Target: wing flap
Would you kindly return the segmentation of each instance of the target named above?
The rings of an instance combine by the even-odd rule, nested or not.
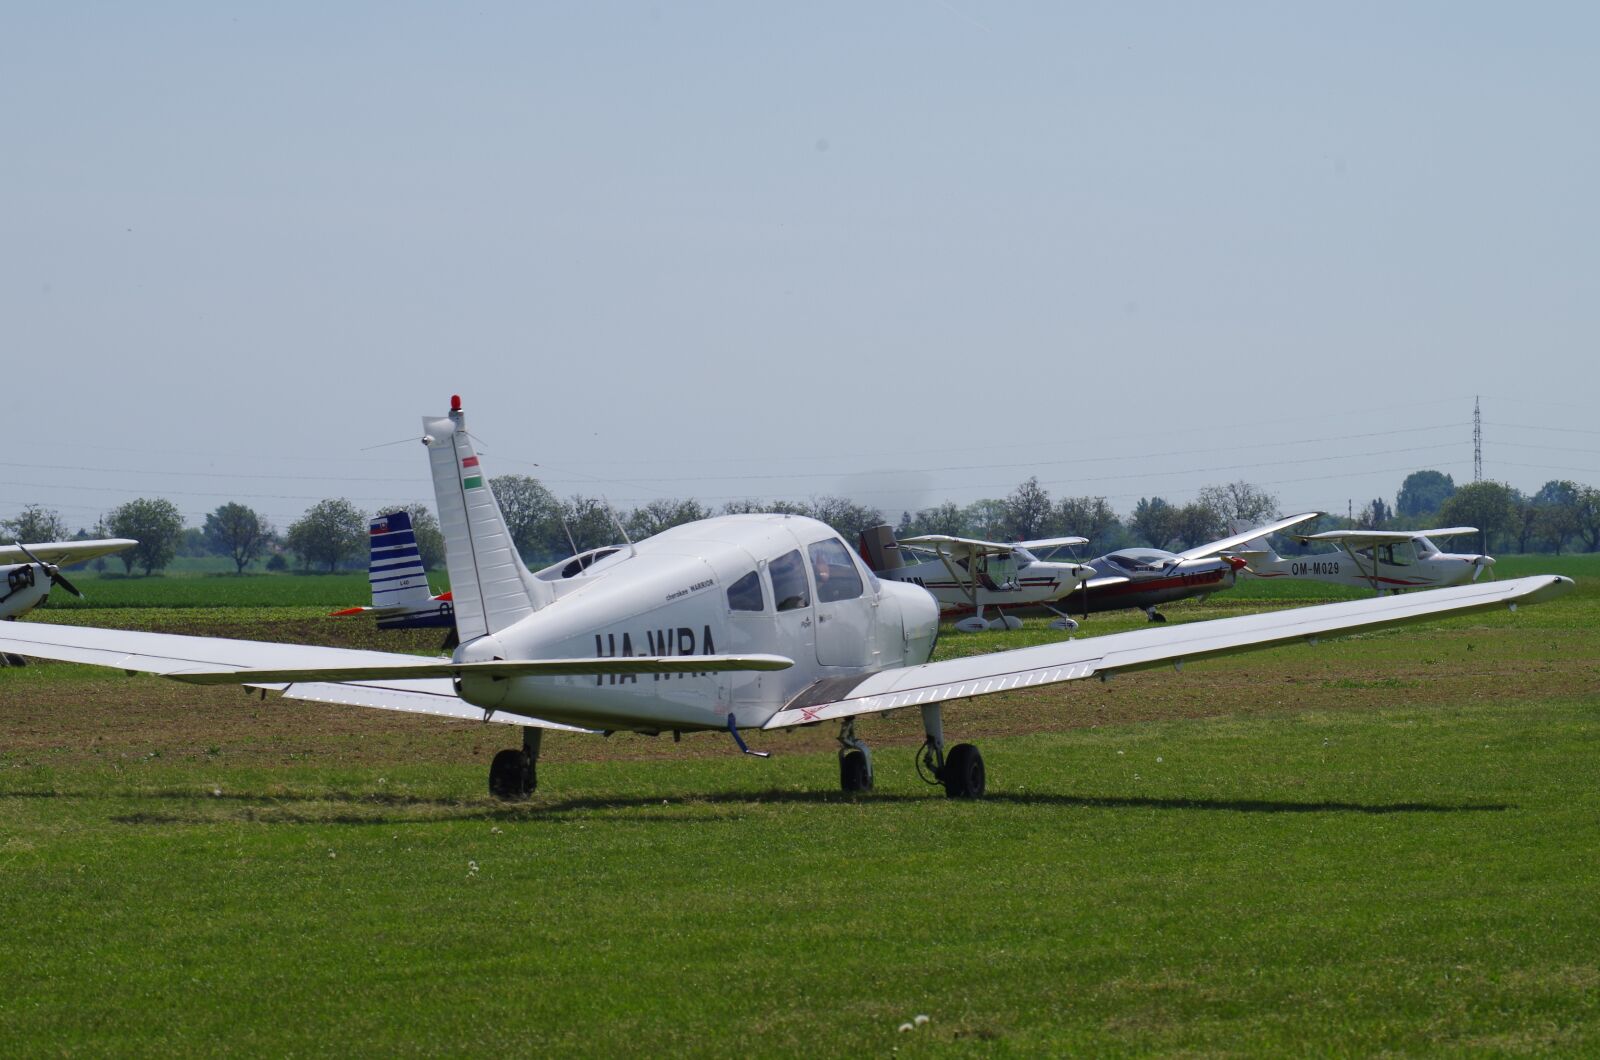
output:
[[[1568,592],[1574,583],[1566,577],[1547,575],[1368,600],[1352,601],[1119,633],[885,671],[854,680],[847,688],[838,681],[817,683],[802,692],[763,726],[770,729],[1082,679],[1100,673],[1147,668],[1188,659],[1243,651],[1300,640],[1504,606],[1542,602]]]
[[[164,675],[183,682],[205,685],[268,684],[301,681],[352,682],[438,678],[478,675],[503,678],[582,675],[722,672],[727,671],[772,671],[790,668],[794,661],[782,656],[753,654],[749,655],[650,656],[462,662],[423,659],[379,665],[337,665],[325,667],[257,668],[171,670]]]
[[[499,710],[488,711],[460,700],[447,678],[383,684],[344,684],[320,682],[298,682],[282,687],[281,696],[288,699],[425,714],[471,721],[535,727],[556,730],[587,733],[595,731]]]

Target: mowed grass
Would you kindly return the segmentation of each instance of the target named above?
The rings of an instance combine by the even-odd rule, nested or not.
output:
[[[878,788],[869,798],[840,797],[829,729],[757,737],[772,760],[738,757],[713,733],[684,739],[550,737],[535,799],[507,807],[482,794],[487,759],[514,730],[292,704],[64,665],[0,673],[0,953],[0,1037],[12,1054],[462,1052],[774,1054],[959,1053],[1580,1053],[1600,1050],[1600,635],[1600,586],[1584,577],[1577,592],[1553,604],[1269,651],[950,707],[950,736],[979,742],[990,768],[990,797],[981,803],[949,802],[913,774],[914,715],[862,724],[878,752]],[[1020,633],[942,638],[941,653],[989,650],[1053,636],[1033,622]],[[1221,596],[1168,611],[1177,622],[1261,608]],[[1137,616],[1095,616],[1085,633],[1142,625]],[[1573,573],[1572,559],[1545,559],[1540,569]],[[920,1013],[931,1020],[911,1033],[895,1029]]]

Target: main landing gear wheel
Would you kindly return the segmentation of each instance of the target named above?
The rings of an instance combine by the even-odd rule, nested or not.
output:
[[[505,749],[497,752],[492,761],[489,776],[489,792],[499,799],[512,800],[526,798],[532,791],[531,776],[522,751],[515,749]]]
[[[839,753],[841,790],[848,794],[870,791],[873,785],[872,777],[867,759],[864,753],[858,750],[847,750]]]
[[[853,716],[843,719],[837,739],[840,745],[839,759],[841,788],[844,793],[851,794],[870,791],[873,786],[873,769],[870,749],[856,734]]]
[[[536,727],[524,726],[523,731],[523,745],[521,749],[507,749],[497,752],[492,761],[489,774],[489,792],[495,797],[506,800],[522,800],[532,794],[537,786],[536,770],[542,739],[542,730]]]
[[[953,747],[947,755],[939,779],[943,782],[947,796],[951,798],[981,798],[986,792],[985,768],[982,757],[975,745],[961,744]]]
[[[1153,608],[1147,610],[1148,619],[1150,622],[1163,623],[1167,621],[1165,616]]]

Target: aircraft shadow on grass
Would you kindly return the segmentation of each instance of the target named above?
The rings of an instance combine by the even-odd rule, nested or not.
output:
[[[638,810],[642,818],[695,824],[707,818],[660,812],[661,808],[724,807],[791,804],[922,803],[931,795],[900,793],[845,794],[837,792],[768,789],[754,792],[726,792],[684,797],[620,796],[573,797],[550,802],[478,805],[455,799],[388,793],[327,792],[266,795],[246,792],[214,794],[185,790],[96,794],[48,791],[17,791],[0,794],[0,798],[87,798],[137,802],[144,800],[234,803],[262,811],[260,824],[415,824],[467,820],[532,820],[575,811]],[[1288,800],[1076,795],[1041,792],[1000,792],[987,795],[984,801],[1032,806],[1249,813],[1348,813],[1361,814],[1505,812],[1516,807],[1506,803],[1448,803],[1421,801],[1366,803],[1336,800],[1296,801]],[[418,808],[454,811],[418,817],[342,813],[318,814],[292,808],[317,803],[367,806],[377,808]],[[127,824],[197,824],[215,820],[204,815],[143,812],[113,816],[112,822]]]

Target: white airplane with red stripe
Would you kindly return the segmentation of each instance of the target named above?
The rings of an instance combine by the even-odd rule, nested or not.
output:
[[[304,700],[434,714],[521,727],[522,745],[495,754],[488,777],[492,794],[521,799],[532,790],[545,729],[661,734],[721,730],[738,749],[755,756],[744,735],[836,721],[840,786],[851,793],[873,786],[872,756],[856,724],[865,717],[905,708],[919,710],[925,735],[920,770],[951,797],[980,797],[987,787],[984,761],[974,743],[946,744],[943,710],[946,703],[1158,666],[1396,623],[1540,602],[1570,590],[1570,578],[1543,576],[1139,630],[930,663],[939,621],[938,603],[920,586],[876,578],[831,527],[812,519],[775,514],[727,516],[688,523],[592,560],[530,572],[519,558],[472,446],[457,397],[448,416],[424,419],[424,434],[446,548],[460,644],[449,657],[432,659],[394,653],[31,623],[0,623],[0,651],[155,673],[194,684],[245,686]]]
[[[1463,526],[1418,531],[1338,530],[1309,535],[1288,535],[1303,543],[1330,543],[1338,546],[1338,551],[1286,557],[1279,556],[1264,539],[1253,540],[1233,554],[1246,562],[1248,574],[1258,578],[1317,582],[1375,589],[1378,594],[1419,589],[1431,589],[1477,581],[1496,562],[1492,556],[1470,553],[1445,553],[1430,539],[1479,533],[1476,528]]]
[[[1007,543],[944,535],[921,535],[898,540],[890,527],[884,524],[862,532],[858,545],[860,554],[874,572],[884,579],[917,585],[929,591],[939,603],[941,618],[955,621],[954,629],[961,632],[1021,628],[1021,619],[1014,612],[1054,614],[1056,628],[1077,629],[1077,623],[1056,604],[1097,573],[1091,566],[1075,562],[1058,562],[1039,559],[1034,553],[1088,543],[1084,537],[1062,537]],[[986,619],[985,610],[992,608],[997,618]]]

